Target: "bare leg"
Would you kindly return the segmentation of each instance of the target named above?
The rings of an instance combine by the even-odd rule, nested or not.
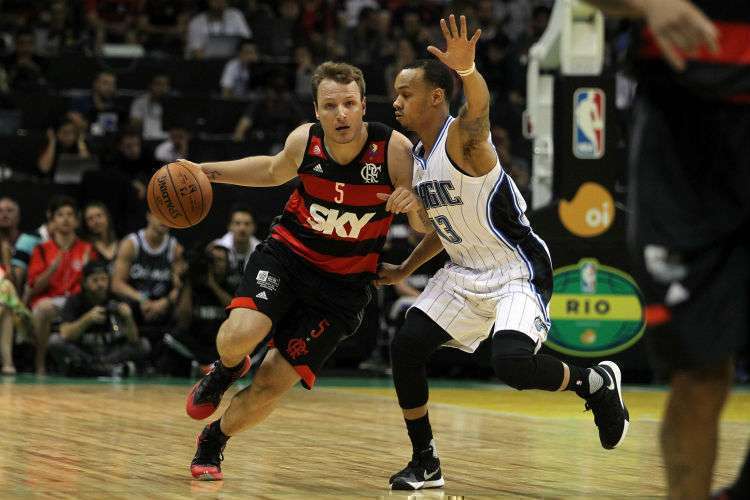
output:
[[[671,383],[671,391],[661,429],[661,448],[667,470],[669,497],[674,500],[709,498],[713,469],[716,456],[718,427],[719,416],[729,391],[733,372],[731,360],[716,367],[674,372]]]
[[[37,375],[44,375],[46,372],[45,362],[49,337],[50,336],[52,323],[59,313],[59,309],[50,299],[43,299],[37,304],[32,313],[32,319],[36,341],[35,365]]]
[[[419,407],[408,409],[402,409],[403,414],[405,419],[410,420],[415,420],[423,417],[427,414],[428,410],[427,404]]]
[[[257,345],[270,331],[272,324],[271,320],[266,315],[251,309],[238,308],[232,310],[227,320],[222,323],[217,336],[217,348],[222,364],[226,367],[232,367],[238,365]]]
[[[252,384],[235,395],[221,420],[221,429],[224,434],[231,436],[260,423],[278,406],[281,396],[285,393],[300,380],[300,376],[277,349],[271,349],[267,355],[258,371],[253,379]]]
[[[2,374],[10,375],[16,372],[13,362],[12,352],[13,342],[13,322],[12,313],[9,308],[0,305],[0,359],[2,366]]]

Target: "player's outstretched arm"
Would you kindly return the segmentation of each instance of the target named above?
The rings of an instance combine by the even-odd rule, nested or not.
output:
[[[399,265],[383,263],[378,271],[378,278],[374,282],[375,285],[386,285],[399,283],[412,274],[422,265],[441,252],[443,249],[442,243],[437,233],[433,231],[425,236],[406,259]]]
[[[265,187],[282,185],[297,176],[297,170],[302,160],[311,124],[305,124],[296,128],[287,138],[283,149],[274,156],[251,156],[236,160],[197,164],[212,182],[254,187]]]
[[[440,23],[442,32],[446,42],[446,48],[444,52],[433,46],[429,46],[427,50],[461,77],[466,101],[459,113],[459,117],[450,127],[446,141],[448,153],[461,169],[473,176],[481,176],[492,170],[497,162],[496,152],[488,140],[490,127],[489,118],[490,94],[485,80],[477,70],[474,62],[476,45],[481,35],[481,30],[477,29],[469,40],[465,15],[460,15],[460,28],[456,23],[455,15],[450,15],[448,20],[441,19]]]
[[[686,67],[684,53],[693,53],[703,47],[715,54],[719,51],[719,33],[717,27],[701,10],[688,0],[583,0],[600,9],[607,14],[617,16],[644,17],[654,36],[656,42],[668,63],[677,71],[683,71]]]

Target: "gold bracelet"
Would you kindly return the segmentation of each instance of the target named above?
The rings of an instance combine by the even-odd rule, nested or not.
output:
[[[470,68],[465,70],[456,70],[457,74],[461,77],[465,77],[470,75],[475,72],[476,68],[475,63],[473,62]]]

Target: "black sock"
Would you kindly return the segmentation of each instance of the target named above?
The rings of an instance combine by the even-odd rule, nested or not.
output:
[[[221,429],[220,424],[222,419],[219,419],[208,425],[208,430],[213,434],[220,440],[222,444],[226,443],[230,436],[225,435]]]
[[[573,365],[568,365],[570,374],[569,383],[565,390],[575,391],[580,397],[585,398],[591,394],[589,379],[589,369],[580,367]]]
[[[405,419],[409,437],[411,441],[414,453],[418,453],[428,449],[433,438],[432,432],[429,420],[428,414],[426,414],[422,417],[414,420]]]

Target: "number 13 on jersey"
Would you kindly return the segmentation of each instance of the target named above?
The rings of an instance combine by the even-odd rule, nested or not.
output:
[[[440,215],[430,219],[430,221],[441,238],[451,243],[456,244],[461,243],[462,239],[455,231],[452,227],[447,217],[443,215]]]

